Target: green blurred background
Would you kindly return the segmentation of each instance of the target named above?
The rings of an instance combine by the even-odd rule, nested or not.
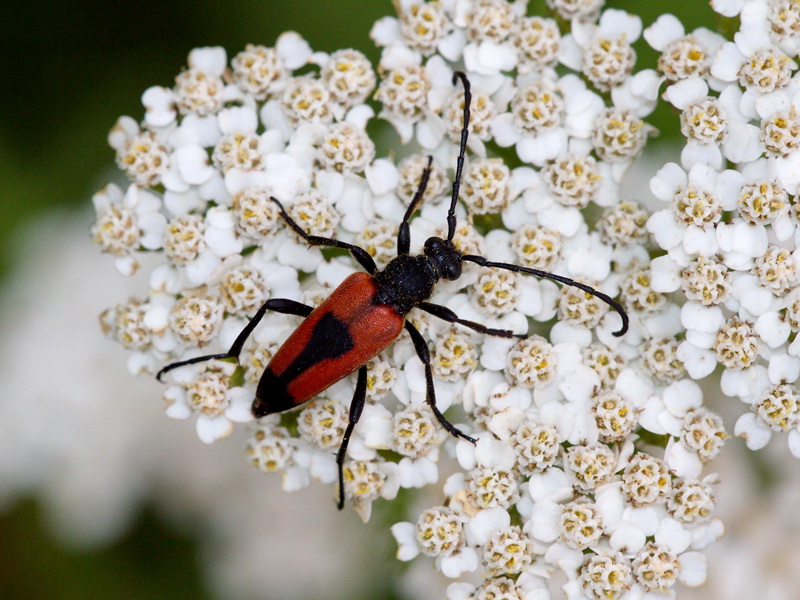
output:
[[[4,10],[0,38],[4,82],[0,121],[0,286],[8,280],[20,258],[18,244],[26,223],[52,211],[85,211],[88,235],[90,196],[114,170],[112,150],[106,144],[106,134],[119,115],[143,116],[139,95],[150,85],[170,86],[193,46],[223,45],[231,57],[248,43],[271,45],[281,31],[297,30],[318,50],[327,51],[354,46],[376,63],[379,55],[367,36],[374,20],[394,12],[390,1],[261,0],[177,2],[173,0],[142,0],[138,2],[80,1],[16,3]],[[82,553],[66,549],[55,542],[44,527],[34,498],[10,506],[0,517],[0,599],[32,599],[115,598],[119,600],[210,598],[202,582],[194,539],[177,533],[146,510],[126,537],[109,547]],[[681,17],[690,29],[702,25],[715,27],[719,24],[707,3],[696,0],[676,0],[667,4],[630,0],[608,2],[606,6],[636,11],[649,26],[664,7]],[[663,108],[649,120],[666,135],[678,135],[674,114]],[[639,66],[653,66],[656,55],[639,42]],[[387,529],[374,522],[363,527],[375,528],[375,535],[389,536]],[[530,14],[544,14],[543,2],[531,2]],[[89,329],[87,335],[101,335]]]

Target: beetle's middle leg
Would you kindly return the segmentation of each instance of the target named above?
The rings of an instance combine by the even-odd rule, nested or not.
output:
[[[213,359],[238,358],[246,341],[265,314],[268,309],[279,313],[306,317],[312,312],[313,307],[304,304],[293,300],[281,298],[273,298],[266,301],[260,308],[237,337],[228,352],[201,356],[169,364],[160,370],[156,377],[160,382],[163,374],[176,368],[187,365]]]
[[[472,329],[477,332],[498,337],[526,339],[529,335],[515,333],[509,330],[491,328],[476,322],[459,318],[455,312],[444,306],[428,302],[422,302],[417,307],[424,311],[450,323],[456,323]]]
[[[425,369],[426,385],[426,400],[440,424],[452,435],[456,437],[460,437],[474,443],[478,440],[465,434],[446,419],[436,405],[435,393],[430,358],[430,352],[426,342],[415,326],[406,320],[405,327],[410,335],[418,356],[423,363]]]

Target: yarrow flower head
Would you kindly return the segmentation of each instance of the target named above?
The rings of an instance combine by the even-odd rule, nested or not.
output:
[[[732,42],[702,27],[689,32],[672,14],[648,24],[599,0],[547,0],[548,14],[530,15],[527,0],[397,0],[397,14],[376,21],[370,36],[381,51],[377,65],[355,48],[318,53],[297,33],[284,33],[271,45],[250,44],[230,58],[223,48],[195,48],[173,82],[144,91],[142,118],[120,117],[108,137],[127,185],[108,184],[93,197],[96,214],[90,237],[126,277],[145,270],[141,292],[102,312],[102,331],[127,349],[131,374],[164,375],[167,416],[194,420],[200,440],[211,443],[243,427],[247,463],[265,473],[280,473],[284,491],[298,491],[318,479],[367,520],[375,505],[396,500],[400,491],[442,484],[442,500],[392,527],[401,561],[427,556],[447,578],[480,577],[449,586],[448,599],[549,598],[551,581],[562,580],[568,597],[600,600],[678,595],[675,584],[700,585],[705,579],[704,549],[723,533],[715,512],[717,476],[706,472],[729,438],[722,418],[705,406],[700,385],[740,399],[745,410],[732,429],[754,450],[778,436],[800,457],[800,301],[798,264],[800,168],[799,13],[793,0],[712,1],[712,8],[742,23]],[[367,275],[341,299],[312,314],[354,271],[354,261],[379,275],[399,253],[443,275],[451,266],[424,241],[434,235],[465,258],[429,293],[427,303],[393,294],[414,307],[389,306],[381,285]],[[679,109],[672,126],[686,138],[679,157],[649,175],[652,203],[642,189],[627,193],[627,173],[656,133],[646,120],[662,100]],[[332,369],[344,377],[292,411],[266,415],[259,409],[313,365],[341,359],[332,331],[340,329],[349,337],[354,363]],[[371,357],[359,353],[381,335],[365,318],[347,324],[337,312],[358,305],[357,292],[374,289],[369,305],[388,310],[384,325],[407,313],[393,346]],[[641,37],[661,55],[649,68],[640,68],[634,46]],[[441,457],[454,456],[460,469],[440,482]],[[304,317],[314,324],[310,339],[289,338]],[[397,137],[376,135],[380,122],[394,127]],[[298,404],[287,391],[286,409]]]

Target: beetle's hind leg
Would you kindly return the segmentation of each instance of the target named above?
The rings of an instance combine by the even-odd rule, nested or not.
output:
[[[357,381],[354,396],[350,404],[349,419],[336,459],[338,471],[339,483],[339,496],[337,505],[340,510],[343,508],[345,499],[343,466],[349,441],[354,428],[361,416],[366,399],[367,377],[367,366],[361,366],[358,372]]]
[[[271,197],[271,199],[278,207],[282,217],[292,230],[311,246],[328,246],[348,250],[358,263],[370,274],[375,274],[377,271],[377,267],[373,259],[366,250],[358,246],[334,239],[320,236],[311,235],[301,228],[293,218],[288,214],[280,201],[276,197]]]
[[[443,415],[436,405],[435,392],[433,380],[429,349],[423,337],[413,324],[406,320],[405,327],[410,335],[417,354],[423,364],[425,369],[426,385],[426,400],[440,424],[453,436],[462,438],[475,444],[477,440],[465,434],[449,422]]]
[[[161,382],[163,374],[176,368],[213,359],[238,358],[246,341],[265,314],[268,309],[279,313],[307,317],[314,308],[296,301],[282,298],[274,298],[266,301],[260,308],[237,337],[228,352],[201,356],[182,361],[171,363],[160,370],[156,377]]]

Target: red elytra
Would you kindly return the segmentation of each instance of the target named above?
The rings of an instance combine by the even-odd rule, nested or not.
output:
[[[403,330],[404,318],[392,307],[374,302],[378,289],[374,278],[366,273],[354,273],[345,279],[326,300],[311,312],[283,344],[270,361],[260,382],[254,402],[254,412],[264,415],[284,411],[307,401],[356,370],[391,344]]]

